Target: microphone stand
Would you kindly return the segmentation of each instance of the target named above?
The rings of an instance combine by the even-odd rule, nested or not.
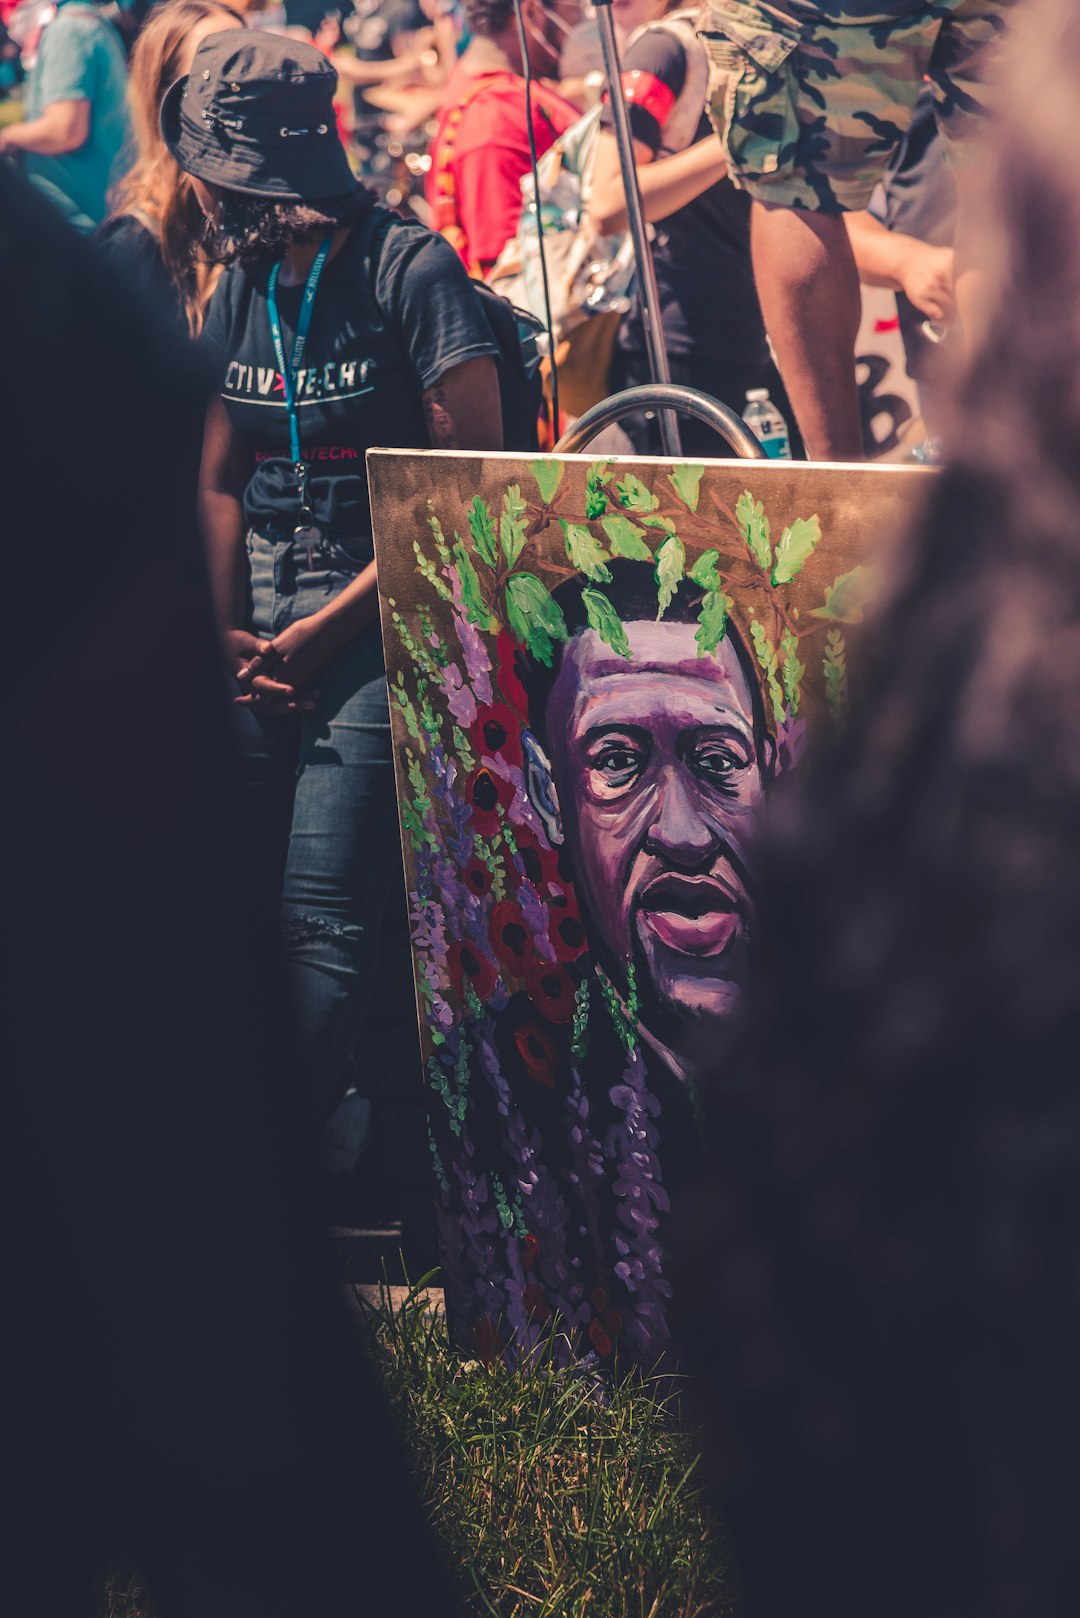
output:
[[[670,383],[670,370],[662,325],[655,271],[637,176],[635,157],[627,107],[623,94],[619,57],[610,0],[593,0],[596,15],[625,195],[629,227],[634,251],[643,328],[652,381],[656,383]],[[676,416],[669,410],[659,410],[658,421],[663,452],[668,457],[679,457],[681,449]]]

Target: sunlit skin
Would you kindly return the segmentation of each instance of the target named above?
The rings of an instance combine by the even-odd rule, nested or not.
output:
[[[194,24],[189,31],[184,44],[184,51],[179,64],[179,76],[186,76],[190,71],[196,50],[203,40],[212,34],[243,27],[243,23],[238,19],[231,19],[221,16],[213,16]],[[235,10],[244,11],[246,6],[233,4]]]
[[[749,686],[730,641],[723,641],[713,656],[698,657],[693,624],[637,622],[626,625],[633,659],[619,657],[590,630],[570,642],[548,704],[546,725],[561,822],[580,895],[601,960],[621,983],[628,958],[635,963],[642,1022],[660,1040],[674,1043],[690,1020],[727,1017],[735,1006],[745,967],[751,918],[750,838],[768,773],[757,753]]]

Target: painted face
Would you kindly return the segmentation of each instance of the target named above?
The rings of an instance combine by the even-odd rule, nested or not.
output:
[[[563,832],[596,944],[609,969],[622,979],[627,959],[635,965],[642,1021],[661,1038],[696,1017],[726,1017],[734,1007],[746,962],[751,914],[748,844],[765,784],[755,741],[750,690],[729,637],[711,657],[697,657],[694,624],[637,622],[626,625],[633,660],[628,663],[589,630],[571,641],[548,702],[547,729]]]

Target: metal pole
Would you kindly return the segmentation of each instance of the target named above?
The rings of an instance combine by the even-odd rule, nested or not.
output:
[[[622,173],[629,227],[635,253],[639,297],[645,341],[653,383],[670,383],[670,372],[662,325],[655,271],[638,182],[632,136],[622,85],[620,65],[610,0],[594,0],[614,128]],[[671,457],[679,457],[681,450],[676,418],[669,409],[657,412],[663,453]]]

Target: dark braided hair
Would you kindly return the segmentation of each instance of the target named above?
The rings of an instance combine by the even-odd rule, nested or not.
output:
[[[373,192],[359,183],[354,190],[341,196],[302,203],[289,200],[278,201],[220,188],[217,218],[209,219],[195,250],[204,260],[225,265],[237,263],[247,269],[263,268],[282,258],[290,242],[304,242],[320,238],[326,231],[365,219],[377,201]]]

